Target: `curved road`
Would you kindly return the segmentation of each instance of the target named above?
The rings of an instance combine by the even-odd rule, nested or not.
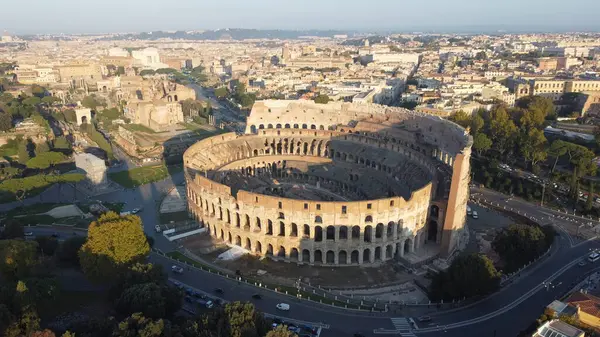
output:
[[[523,273],[520,277],[497,293],[470,307],[456,309],[452,311],[430,313],[433,319],[430,324],[421,326],[410,334],[406,333],[400,334],[396,331],[391,319],[395,317],[413,317],[423,314],[412,311],[380,313],[359,312],[335,308],[303,301],[287,296],[260,289],[212,274],[193,269],[171,277],[195,288],[209,292],[218,287],[223,288],[225,293],[222,297],[228,300],[251,300],[251,295],[258,292],[263,295],[263,300],[254,301],[258,308],[267,313],[294,318],[299,320],[324,323],[329,328],[323,330],[322,336],[350,336],[357,331],[369,336],[375,335],[374,330],[383,329],[405,337],[416,335],[431,336],[445,335],[450,336],[515,336],[543,313],[543,308],[553,300],[560,297],[582,280],[587,273],[596,268],[596,264],[588,263],[584,266],[577,266],[578,262],[586,257],[591,250],[600,248],[600,244],[596,240],[578,242],[564,233],[561,233],[547,258]],[[93,198],[105,201],[127,201],[126,209],[143,206],[141,214],[146,232],[155,237],[155,248],[165,251],[173,250],[173,244],[160,235],[154,232],[154,226],[157,222],[156,209],[163,195],[175,185],[183,182],[183,174],[179,173],[163,181],[141,186],[135,189],[126,189]],[[540,218],[551,211],[522,201],[507,200],[506,196],[493,194],[499,202],[510,202],[511,207],[520,209]],[[163,266],[169,271],[173,261],[153,253],[150,260]],[[291,304],[292,309],[287,313],[278,312],[274,306],[282,301]],[[61,200],[63,194],[58,194],[54,197],[46,195],[44,198],[57,202]],[[68,188],[63,187],[61,193],[67,193],[66,199],[70,198]],[[46,231],[50,230],[39,228],[32,231]],[[560,221],[568,220],[555,219],[558,225]],[[44,193],[57,193],[57,191],[48,191]],[[7,207],[3,204],[0,209]]]

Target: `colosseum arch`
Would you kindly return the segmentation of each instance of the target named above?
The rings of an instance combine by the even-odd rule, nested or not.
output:
[[[309,102],[281,101],[257,101],[249,116],[245,134],[225,134],[205,139],[190,147],[184,155],[189,211],[208,229],[207,233],[232,245],[239,245],[259,255],[300,263],[332,265],[351,264],[369,265],[392,258],[418,257],[423,246],[439,250],[440,256],[454,251],[459,242],[468,196],[468,165],[472,141],[463,129],[445,120],[396,108],[346,103],[326,104],[313,111]],[[434,190],[439,178],[448,185],[445,193]],[[436,211],[432,205],[441,206],[444,211]],[[441,134],[445,137],[443,142],[438,138]],[[448,191],[455,193],[451,198]]]

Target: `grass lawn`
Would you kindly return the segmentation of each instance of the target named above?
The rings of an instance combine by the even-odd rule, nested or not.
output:
[[[47,212],[54,208],[67,205],[68,204],[56,203],[41,203],[39,204],[35,204],[28,206],[22,207],[18,207],[7,212],[5,216],[12,217],[19,215],[33,215]]]
[[[224,133],[227,131],[217,128],[213,130],[208,130],[206,129],[202,126],[196,123],[184,123],[184,126],[189,130],[194,132],[201,139],[207,138],[216,135]]]
[[[109,174],[109,178],[115,182],[127,188],[131,188],[165,179],[171,174],[183,171],[183,165],[172,166],[158,165],[151,166],[139,167],[130,170],[117,172]]]

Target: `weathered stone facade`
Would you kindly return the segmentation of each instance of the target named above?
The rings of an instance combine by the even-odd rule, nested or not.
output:
[[[214,237],[257,254],[292,262],[330,265],[371,264],[415,253],[427,242],[439,246],[443,255],[451,254],[457,247],[459,234],[464,226],[468,193],[469,159],[472,140],[463,129],[448,121],[399,109],[373,105],[335,104],[320,105],[310,102],[267,101],[256,103],[249,118],[246,135],[226,134],[204,139],[190,147],[184,155],[189,211]],[[296,185],[329,193],[338,200],[306,200],[262,193],[256,191],[287,191]]]

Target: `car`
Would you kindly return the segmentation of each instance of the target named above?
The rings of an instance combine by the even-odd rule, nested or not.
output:
[[[172,272],[179,274],[182,274],[184,270],[183,269],[183,268],[179,266],[173,265],[171,268]]]
[[[141,208],[134,208],[131,212],[132,214],[136,214],[140,212],[141,210]]]
[[[196,304],[200,306],[203,306],[207,308],[212,308],[214,306],[213,302],[209,300],[207,301],[201,299],[197,299],[199,300],[196,300]]]
[[[468,206],[466,207],[467,211],[467,215],[471,215],[472,213],[472,209]]]
[[[155,230],[158,234],[159,233],[162,231],[160,225],[155,225]]]
[[[418,318],[418,321],[421,322],[428,322],[432,320],[433,319],[429,316],[422,316]]]
[[[25,232],[24,235],[27,236],[33,236],[34,235],[33,232]]]
[[[472,214],[472,218],[474,219],[478,219],[478,213],[477,211],[473,211]]]
[[[285,303],[280,303],[276,305],[276,308],[279,310],[285,311],[289,311],[290,309],[290,305]]]
[[[222,288],[216,288],[215,287],[214,292],[218,294],[223,294],[224,292]]]
[[[262,296],[259,294],[253,294],[252,297],[253,299],[257,299],[258,300],[262,299]]]

